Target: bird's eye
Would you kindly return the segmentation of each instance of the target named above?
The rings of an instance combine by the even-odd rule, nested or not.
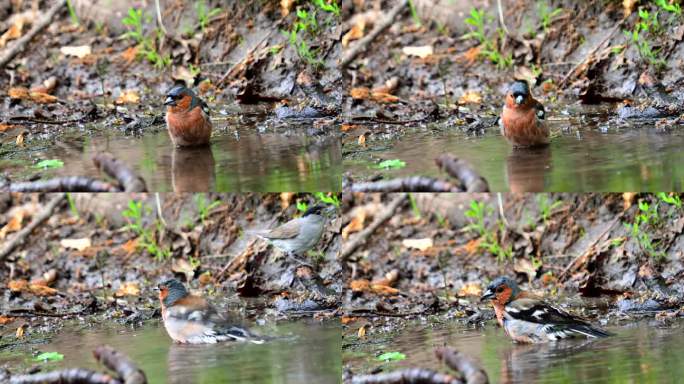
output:
[[[500,293],[504,291],[504,287],[503,286],[499,286],[496,290],[499,294]]]

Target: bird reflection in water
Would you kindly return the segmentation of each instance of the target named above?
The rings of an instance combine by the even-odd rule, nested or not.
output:
[[[211,147],[184,147],[180,148],[174,148],[172,154],[172,183],[174,192],[204,192],[214,190],[215,180],[215,161]]]
[[[511,192],[541,192],[545,190],[546,175],[550,175],[552,158],[551,157],[551,146],[544,147],[522,148],[513,148],[506,159],[506,172],[508,185]]]

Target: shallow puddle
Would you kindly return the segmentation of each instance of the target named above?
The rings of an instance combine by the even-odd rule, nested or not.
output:
[[[47,145],[45,150],[32,151],[28,154],[32,163],[34,159],[61,159],[65,167],[42,172],[42,178],[60,176],[82,176],[101,177],[90,158],[95,154],[105,151],[128,164],[147,181],[148,190],[161,192],[252,191],[263,192],[280,191],[307,192],[316,191],[337,191],[341,189],[341,146],[338,138],[330,136],[308,136],[304,127],[285,133],[268,130],[260,132],[253,126],[234,127],[213,136],[210,147],[183,149],[174,148],[165,130],[152,134],[146,134],[142,138],[113,136],[109,137],[80,137],[72,140],[63,138]],[[15,180],[21,180],[19,175],[26,172],[25,166],[6,166],[10,173],[16,172]]]
[[[583,117],[576,119],[565,118],[548,122],[552,132],[551,146],[540,150],[512,149],[495,127],[489,128],[484,136],[469,136],[451,129],[419,130],[411,131],[392,143],[389,149],[377,152],[367,152],[345,160],[345,169],[351,171],[353,176],[364,177],[376,174],[377,170],[370,168],[369,163],[377,159],[402,159],[406,164],[406,168],[382,172],[388,177],[400,177],[412,175],[443,176],[434,164],[434,158],[443,153],[449,153],[470,162],[479,173],[486,178],[492,191],[547,191],[570,192],[683,190],[684,186],[684,169],[680,166],[684,161],[684,130],[677,127],[665,132],[652,126],[631,127],[604,124],[598,119]]]
[[[409,326],[387,341],[379,344],[372,343],[344,352],[343,361],[352,367],[355,372],[367,372],[382,365],[387,371],[407,367],[422,367],[448,372],[448,368],[441,366],[434,355],[433,348],[447,345],[478,359],[483,365],[492,383],[654,383],[675,382],[684,375],[684,319],[676,323],[665,328],[653,323],[641,322],[623,326],[605,328],[616,335],[605,339],[564,341],[556,344],[551,343],[531,345],[514,344],[505,335],[503,330],[497,326],[487,326],[483,331],[468,329],[460,325],[449,326],[439,325],[434,328],[427,328],[423,325]],[[398,362],[384,363],[375,361],[375,355],[396,350],[405,354],[407,359]]]
[[[279,337],[278,339],[259,345],[247,343],[223,343],[212,345],[181,345],[172,343],[161,324],[147,326],[134,330],[126,327],[90,328],[77,331],[62,331],[48,344],[33,345],[33,349],[43,352],[58,352],[64,355],[64,360],[46,364],[51,369],[70,367],[83,367],[101,371],[105,369],[96,363],[91,352],[98,345],[107,344],[129,356],[145,372],[150,383],[206,383],[338,383],[341,376],[341,362],[340,358],[341,338],[339,323],[335,321],[324,323],[312,321],[302,321],[280,324],[276,327],[254,327],[254,331],[260,334]],[[14,353],[9,363],[30,363],[30,358]],[[0,362],[7,359],[0,356]]]

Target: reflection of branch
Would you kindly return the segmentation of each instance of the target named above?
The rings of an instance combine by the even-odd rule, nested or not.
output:
[[[463,186],[466,192],[489,192],[489,187],[487,181],[482,176],[478,174],[470,164],[464,160],[460,159],[448,154],[443,154],[434,160],[437,166],[451,176],[459,181]]]
[[[466,383],[471,384],[488,384],[488,375],[476,360],[454,349],[446,347],[435,349],[435,353],[438,359],[442,360],[449,367],[454,370],[462,373]]]
[[[21,244],[30,233],[39,225],[44,221],[51,216],[56,207],[61,203],[64,198],[64,194],[59,194],[52,198],[38,215],[34,216],[31,222],[26,227],[21,230],[9,241],[5,245],[0,251],[0,260],[2,260],[12,252],[14,248]]]
[[[125,192],[146,192],[147,188],[144,179],[133,172],[126,164],[115,158],[111,154],[105,153],[94,155],[93,161],[97,167],[113,178],[117,180]]]
[[[373,182],[357,183],[351,184],[348,189],[352,192],[462,192],[459,188],[449,182],[424,176],[414,176],[404,178],[385,180],[381,180]]]
[[[115,372],[117,376],[81,368],[72,368],[28,375],[12,376],[10,382],[14,384],[107,384],[146,384],[147,382],[144,372],[133,362],[125,355],[108,346],[99,346],[93,352],[94,357],[107,368]]]
[[[462,382],[453,376],[427,369],[421,368],[410,368],[399,370],[386,373],[382,373],[352,377],[351,384],[393,384],[412,383],[435,384],[462,384]]]
[[[387,206],[384,211],[381,212],[368,227],[361,231],[353,240],[346,242],[345,246],[340,253],[339,260],[343,261],[350,257],[358,247],[364,244],[369,236],[384,222],[394,215],[395,210],[406,200],[406,194],[400,194],[393,199]]]

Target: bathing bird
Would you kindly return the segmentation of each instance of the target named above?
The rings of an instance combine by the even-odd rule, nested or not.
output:
[[[208,145],[212,130],[212,124],[209,115],[209,109],[206,103],[199,98],[194,92],[183,85],[174,87],[168,91],[164,104],[167,108],[166,113],[166,118],[167,128],[171,139],[176,147]]]
[[[530,147],[547,145],[549,142],[549,130],[544,121],[545,117],[545,111],[543,105],[533,98],[527,82],[522,80],[517,80],[511,84],[507,93],[500,121],[501,134],[512,144],[517,147]]]
[[[265,339],[252,333],[245,328],[232,324],[202,297],[190,294],[182,283],[175,279],[169,279],[158,285],[162,317],[165,328],[172,340],[177,343],[202,344],[212,344],[224,341],[244,341],[262,345]]]
[[[504,276],[497,278],[490,283],[481,298],[482,301],[490,300],[494,308],[497,320],[510,338],[519,343],[540,343],[575,337],[597,338],[611,336],[607,332],[592,326],[582,319],[547,303],[535,296],[520,289],[514,280]]]
[[[324,214],[333,208],[326,208],[321,205],[314,205],[306,210],[302,216],[291,220],[273,229],[262,231],[252,231],[251,233],[269,242],[282,251],[289,257],[300,264],[310,266],[310,265],[294,256],[300,255],[312,248],[318,243],[323,233],[326,220]]]

